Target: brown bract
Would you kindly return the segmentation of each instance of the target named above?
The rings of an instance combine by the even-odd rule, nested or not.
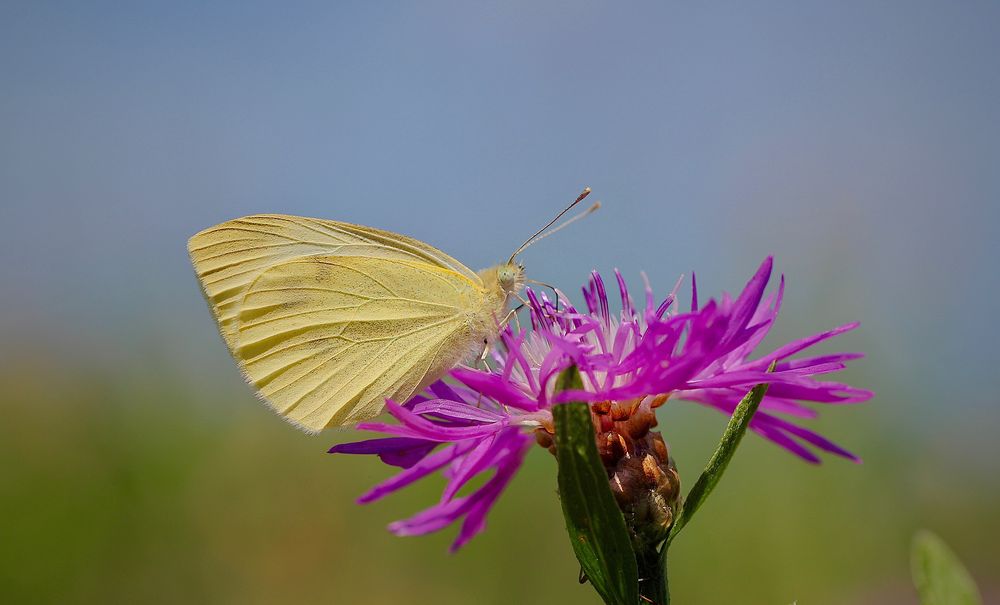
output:
[[[591,412],[599,454],[607,472],[611,490],[623,513],[633,539],[638,545],[655,544],[665,538],[674,518],[680,500],[680,479],[666,445],[659,432],[650,430],[657,425],[654,409],[667,401],[666,395],[625,401],[604,401],[591,404]],[[554,426],[544,424],[534,432],[537,443],[555,455]]]

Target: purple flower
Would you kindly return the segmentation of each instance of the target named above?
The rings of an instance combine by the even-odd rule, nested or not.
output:
[[[668,399],[689,400],[731,414],[745,393],[756,384],[769,382],[770,388],[750,426],[753,431],[807,461],[820,462],[816,449],[857,461],[857,457],[818,434],[787,419],[811,419],[817,412],[807,403],[840,404],[866,401],[873,393],[819,378],[844,368],[847,361],[861,357],[857,352],[790,359],[809,347],[857,327],[853,323],[789,343],[768,354],[751,360],[754,349],[765,339],[778,314],[784,289],[783,277],[776,292],[764,294],[772,272],[772,258],[767,258],[737,298],[725,296],[699,306],[696,283],[693,278],[690,310],[679,311],[674,292],[657,304],[647,283],[643,310],[636,308],[621,275],[616,272],[622,310],[613,315],[603,281],[596,271],[583,291],[587,310],[578,310],[561,298],[556,302],[527,290],[533,329],[529,333],[507,329],[501,335],[501,347],[493,353],[495,371],[461,367],[450,373],[461,385],[438,382],[403,406],[388,401],[388,410],[399,424],[363,423],[358,428],[395,436],[336,446],[330,452],[379,455],[384,462],[405,469],[362,496],[360,502],[370,502],[440,469],[449,481],[439,503],[409,519],[391,524],[389,529],[401,536],[427,533],[463,519],[453,551],[485,527],[485,515],[519,467],[532,439],[526,432],[536,431],[539,443],[548,444],[554,430],[550,406],[565,400],[585,400],[594,405],[597,432],[612,430],[610,423],[644,416]],[[584,379],[584,391],[555,394],[553,390],[556,375],[570,364],[577,365]],[[467,495],[456,496],[473,476],[492,471],[492,475],[480,488]]]
[[[384,463],[403,468],[398,474],[375,486],[359,498],[359,504],[375,501],[441,469],[448,480],[439,503],[405,520],[392,523],[388,529],[398,535],[418,535],[435,531],[464,518],[458,536],[450,550],[455,551],[484,528],[487,513],[520,466],[532,439],[517,426],[509,409],[488,398],[459,385],[451,385],[439,381],[429,386],[427,396],[416,396],[404,406],[387,400],[387,409],[399,424],[372,422],[358,424],[357,429],[395,435],[391,437],[338,445],[330,449],[330,453],[377,454]],[[470,494],[458,496],[458,492],[475,476],[491,470],[495,471],[492,477]]]

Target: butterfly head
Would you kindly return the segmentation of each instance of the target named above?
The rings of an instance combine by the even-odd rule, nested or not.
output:
[[[524,284],[525,280],[525,270],[522,264],[515,262],[510,262],[500,265],[497,269],[497,281],[502,291],[507,295],[515,294],[520,291]]]

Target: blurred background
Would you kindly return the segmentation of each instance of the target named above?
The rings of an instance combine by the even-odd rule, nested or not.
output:
[[[346,430],[307,437],[260,405],[238,375],[201,297],[184,249],[188,236],[215,223],[258,211],[339,219],[399,231],[436,245],[476,269],[499,261],[588,184],[605,206],[599,213],[524,254],[531,275],[576,293],[591,269],[619,268],[636,284],[643,269],[662,296],[680,275],[696,269],[703,296],[738,290],[767,253],[789,281],[781,321],[765,348],[855,319],[864,326],[824,349],[867,351],[844,378],[878,393],[870,404],[826,409],[813,427],[864,457],[862,466],[835,459],[811,467],[754,436],[746,441],[720,488],[672,550],[671,583],[676,603],[915,603],[908,572],[908,543],[915,528],[933,528],[963,556],[990,600],[1000,598],[1000,492],[995,301],[1000,293],[1000,71],[997,67],[1000,6],[991,2],[648,3],[623,9],[601,2],[253,3],[3,2],[0,6],[0,456],[0,600],[11,603],[598,603],[590,587],[580,587],[555,496],[555,461],[538,448],[491,514],[489,530],[454,557],[445,551],[455,532],[404,540],[383,527],[434,502],[441,486],[433,480],[365,508],[353,499],[392,471],[375,460],[325,455],[329,445],[356,437]],[[690,404],[672,403],[661,410],[660,425],[689,487],[724,428],[724,416]]]

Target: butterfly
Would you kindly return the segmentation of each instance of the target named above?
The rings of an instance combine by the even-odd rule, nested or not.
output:
[[[524,267],[515,259],[526,247],[598,208],[599,203],[546,232],[562,216],[591,192],[588,187],[577,199],[517,249],[505,263],[477,272],[429,244],[393,232],[342,222],[277,214],[252,215],[222,223],[191,236],[187,246],[198,280],[224,340],[247,381],[257,389],[258,396],[291,423],[309,432],[355,423],[381,414],[386,398],[403,403],[462,362],[484,352],[510,316],[508,309],[526,281]]]

